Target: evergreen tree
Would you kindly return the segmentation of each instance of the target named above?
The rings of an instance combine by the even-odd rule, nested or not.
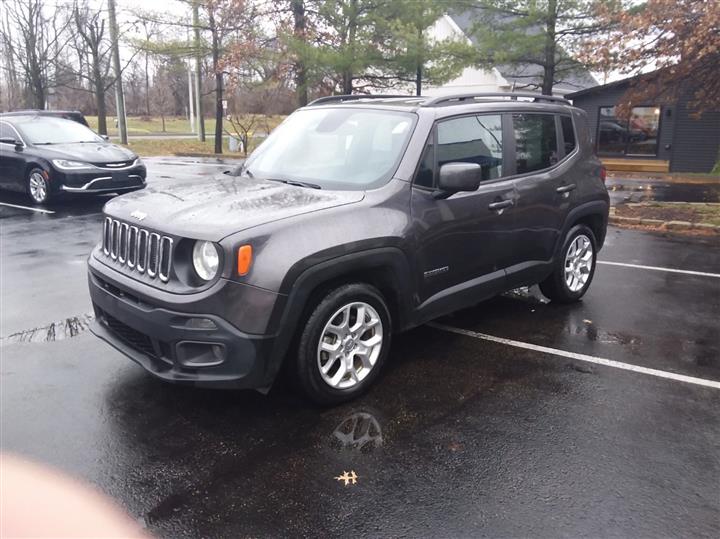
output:
[[[526,79],[524,87],[541,89],[543,94],[551,95],[553,86],[583,67],[570,53],[576,50],[581,40],[604,30],[606,26],[595,17],[595,6],[599,0],[477,0],[465,4],[476,20],[472,30],[477,45],[477,61],[480,66],[488,68],[506,65]]]

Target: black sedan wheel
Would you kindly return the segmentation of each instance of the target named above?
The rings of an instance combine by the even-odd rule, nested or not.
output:
[[[28,193],[33,202],[37,204],[43,204],[47,203],[50,197],[50,192],[48,183],[45,177],[44,171],[38,168],[35,168],[30,171],[28,175],[27,186]]]

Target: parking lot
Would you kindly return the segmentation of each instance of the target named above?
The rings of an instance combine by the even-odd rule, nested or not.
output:
[[[382,379],[360,400],[331,409],[313,407],[279,383],[266,397],[254,392],[211,391],[163,384],[85,330],[91,314],[84,261],[100,235],[103,198],[66,201],[41,212],[29,208],[25,198],[0,192],[1,449],[44,462],[91,483],[114,499],[153,534],[168,537],[321,536],[529,536],[718,537],[720,528],[720,240],[610,228],[591,289],[579,305],[550,305],[533,288],[508,294],[395,337],[388,367]],[[219,163],[177,159],[147,159],[150,185],[201,180],[228,168]],[[356,472],[355,485],[336,480],[345,472]]]

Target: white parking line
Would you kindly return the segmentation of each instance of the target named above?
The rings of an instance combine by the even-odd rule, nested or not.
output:
[[[432,322],[427,324],[429,327],[474,338],[498,343],[520,348],[554,355],[591,363],[625,370],[691,384],[720,389],[720,382],[663,371],[588,355],[522,342],[444,325]]]
[[[38,208],[12,204],[0,202],[0,205],[10,207],[16,208],[48,214],[52,214],[56,213],[54,211]]]
[[[709,277],[720,278],[720,274],[687,270],[683,270],[672,268],[661,267],[641,265],[617,262],[603,261],[598,260],[597,263],[600,264],[615,266],[628,267],[638,269],[643,269],[656,271],[660,271],[683,274]]]

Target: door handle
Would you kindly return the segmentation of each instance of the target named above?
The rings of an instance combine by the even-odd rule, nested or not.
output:
[[[488,205],[488,209],[492,211],[496,211],[505,209],[510,207],[514,205],[513,200],[509,199],[491,203]]]
[[[575,189],[576,188],[576,184],[572,184],[564,185],[557,188],[556,191],[558,193],[567,193]]]

